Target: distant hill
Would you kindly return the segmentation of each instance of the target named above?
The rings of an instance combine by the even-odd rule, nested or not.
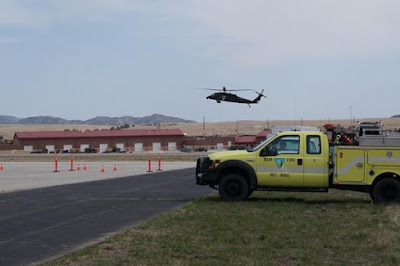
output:
[[[0,124],[23,124],[27,125],[42,124],[78,124],[101,125],[115,125],[115,126],[128,124],[131,125],[140,125],[157,124],[186,123],[190,123],[195,122],[191,120],[187,120],[175,117],[167,116],[159,114],[154,114],[150,116],[140,117],[125,116],[121,117],[115,117],[99,116],[85,121],[81,120],[67,120],[62,118],[50,116],[40,116],[24,118],[22,119],[10,116],[0,116]]]
[[[56,117],[48,116],[39,116],[35,117],[29,117],[18,121],[19,124],[30,124],[28,125],[37,124],[66,124],[69,122],[68,120]]]
[[[175,117],[166,116],[159,114],[154,114],[150,116],[146,116],[141,118],[137,118],[135,124],[141,125],[150,124],[155,124],[162,123],[160,124],[171,123],[189,123],[194,122],[196,121],[187,120]]]
[[[390,118],[396,118],[400,117],[400,114],[396,115],[395,115]]]
[[[100,116],[84,121],[80,122],[84,124],[99,125],[123,125],[128,124],[130,125],[135,124],[139,124],[135,122],[140,118],[138,118],[129,116],[117,117],[112,117]]]
[[[125,116],[121,117],[107,117],[101,116],[90,119],[82,122],[83,124],[100,125],[119,125],[130,124],[138,125],[157,124],[162,123],[160,124],[173,123],[190,123],[195,121],[182,119],[180,118],[167,116],[159,114],[154,114],[150,116],[140,117]]]
[[[0,124],[17,124],[20,119],[12,116],[6,116],[0,115]]]

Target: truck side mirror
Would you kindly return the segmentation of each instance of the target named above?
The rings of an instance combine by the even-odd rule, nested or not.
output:
[[[259,155],[261,156],[259,157],[265,157],[267,153],[267,151],[265,147],[264,149],[262,149]]]

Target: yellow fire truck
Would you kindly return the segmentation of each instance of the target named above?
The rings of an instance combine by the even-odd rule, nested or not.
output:
[[[316,132],[282,132],[270,138],[253,149],[246,151],[234,151],[218,152],[205,157],[201,157],[197,160],[196,175],[196,184],[201,185],[218,186],[219,193],[222,199],[232,201],[243,200],[249,197],[254,190],[275,191],[326,192],[331,188],[364,192],[369,193],[373,201],[383,203],[400,202],[400,147],[376,146],[340,146],[330,147],[326,133]]]

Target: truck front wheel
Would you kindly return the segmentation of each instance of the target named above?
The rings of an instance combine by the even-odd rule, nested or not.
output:
[[[239,175],[235,174],[229,174],[225,176],[224,176],[220,182],[219,187],[219,193],[222,199],[222,200],[231,201],[239,201],[244,200],[248,197],[249,187],[249,186],[245,179]]]
[[[400,182],[394,179],[390,178],[384,178],[376,183],[373,190],[371,194],[371,197],[375,203],[399,203],[400,201]]]

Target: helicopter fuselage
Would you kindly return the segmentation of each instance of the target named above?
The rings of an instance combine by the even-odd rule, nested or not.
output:
[[[221,101],[231,102],[247,104],[253,104],[258,103],[258,101],[245,99],[246,98],[242,98],[234,94],[222,92],[217,92],[219,93],[215,93],[207,97],[207,99],[209,99],[217,101],[219,103],[221,103]]]

